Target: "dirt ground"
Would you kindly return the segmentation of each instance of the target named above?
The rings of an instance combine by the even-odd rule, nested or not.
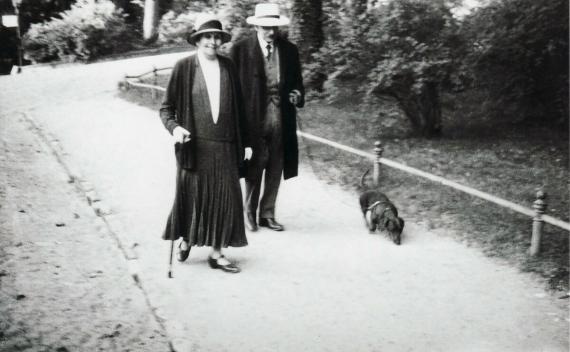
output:
[[[0,351],[169,351],[311,351],[417,351],[568,352],[568,302],[548,293],[539,277],[522,273],[502,261],[492,259],[445,236],[436,235],[404,211],[407,221],[402,246],[395,246],[382,235],[369,235],[363,225],[354,195],[320,181],[305,164],[299,177],[284,183],[279,200],[278,219],[286,225],[286,231],[279,233],[266,230],[248,234],[249,246],[225,252],[243,268],[239,275],[230,275],[207,267],[208,248],[193,248],[188,262],[174,265],[174,279],[166,278],[168,243],[159,239],[171,203],[174,179],[174,159],[169,138],[155,112],[129,103],[116,96],[116,85],[124,74],[135,74],[151,67],[171,64],[174,57],[152,57],[133,60],[42,69],[0,79],[0,84],[14,89],[0,91],[2,135],[2,193],[0,253],[2,263],[0,316],[3,322]],[[83,195],[75,190],[88,182],[97,193],[99,217]],[[50,149],[58,151],[59,164]]]
[[[128,271],[127,263],[106,225],[88,204],[50,150],[23,119],[2,119],[1,140],[0,233],[0,351],[169,351],[169,343],[163,327],[155,320],[144,295]]]

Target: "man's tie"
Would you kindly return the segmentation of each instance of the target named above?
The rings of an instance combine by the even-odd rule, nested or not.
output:
[[[269,61],[271,57],[272,52],[271,51],[271,44],[267,44],[266,48],[267,50],[267,54],[266,59]]]

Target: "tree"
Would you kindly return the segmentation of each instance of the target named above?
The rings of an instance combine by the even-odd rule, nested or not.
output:
[[[293,0],[291,9],[292,15],[292,22],[289,31],[289,37],[298,45],[302,64],[310,63],[313,57],[319,50],[322,46],[324,41],[323,24],[323,7],[322,0],[305,1],[303,0]],[[325,77],[322,72],[314,71],[310,71],[305,73],[305,85],[310,89],[321,91]]]
[[[143,37],[146,43],[150,43],[155,42],[158,37],[158,25],[160,17],[159,8],[159,0],[145,0],[144,6],[143,29]]]
[[[466,67],[471,67],[472,87],[484,93],[498,114],[513,120],[524,120],[546,124],[559,123],[568,123],[568,55],[569,51],[568,36],[568,0],[537,1],[529,0],[504,0],[491,3],[486,7],[480,9],[464,21],[463,32],[469,42],[474,43],[466,59]]]
[[[21,33],[25,33],[33,23],[39,23],[50,20],[53,17],[58,17],[61,12],[68,10],[75,1],[76,0],[14,0],[13,2],[18,8]]]
[[[291,9],[292,15],[292,21],[289,32],[289,37],[299,46],[300,58],[303,62],[309,61],[312,55],[319,50],[323,43],[324,39],[322,24],[322,0],[305,1],[301,0],[293,0]]]
[[[361,81],[362,90],[368,98],[387,95],[395,98],[410,121],[415,133],[429,137],[437,135],[441,132],[441,118],[440,91],[443,86],[450,84],[456,62],[454,58],[454,52],[460,42],[455,35],[456,23],[448,8],[441,2],[437,3],[415,0],[398,0],[367,7],[359,6],[359,14],[350,13],[350,8],[344,16],[341,10],[336,27],[337,43],[328,43],[326,50],[322,51],[328,66],[329,80],[344,80],[349,79]]]

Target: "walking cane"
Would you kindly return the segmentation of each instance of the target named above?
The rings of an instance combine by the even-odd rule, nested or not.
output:
[[[174,240],[171,241],[170,254],[169,267],[168,274],[168,278],[173,278],[172,273],[172,268],[173,256]]]

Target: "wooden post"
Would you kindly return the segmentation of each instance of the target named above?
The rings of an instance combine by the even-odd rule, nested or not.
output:
[[[153,67],[153,85],[156,86],[157,84],[157,71],[156,67]],[[155,99],[156,101],[157,95],[156,89],[152,88],[151,91],[151,97],[154,103]]]
[[[542,232],[544,222],[542,216],[546,211],[547,205],[546,201],[547,195],[544,191],[538,190],[536,194],[536,199],[533,204],[533,208],[535,211],[535,215],[533,219],[532,234],[530,252],[530,256],[535,256],[540,252],[540,248]]]
[[[125,75],[124,79],[120,87],[123,89],[121,90],[127,90],[125,91],[129,90],[130,87],[128,79],[128,75]]]
[[[373,179],[375,186],[379,186],[380,184],[380,160],[382,156],[383,150],[382,144],[381,141],[377,140],[374,145],[375,145],[374,150],[376,157],[376,159],[374,163],[373,174]]]

